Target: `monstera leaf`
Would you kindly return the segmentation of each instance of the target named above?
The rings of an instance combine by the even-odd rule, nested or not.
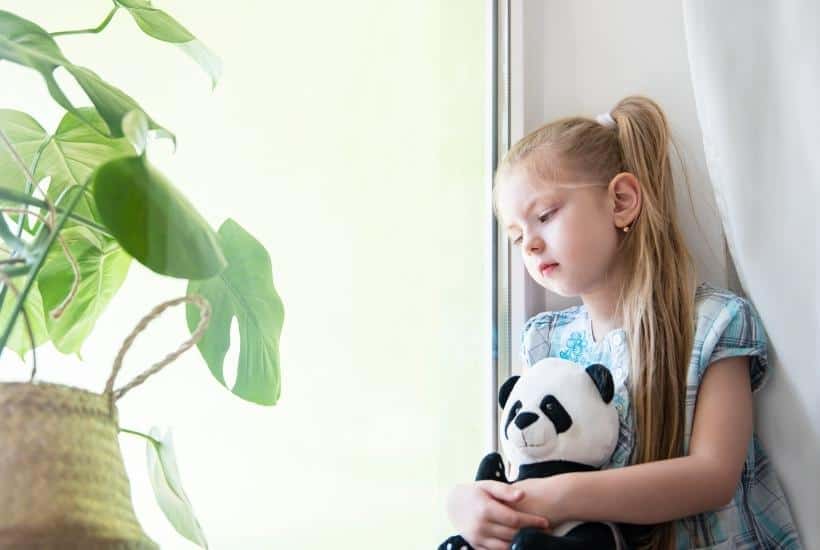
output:
[[[159,40],[176,44],[185,53],[197,62],[201,67],[209,75],[213,89],[221,76],[222,68],[220,59],[190,32],[164,11],[154,8],[148,0],[115,0],[115,4],[127,9],[139,27],[148,35]]]
[[[130,156],[112,160],[98,168],[91,177],[95,201],[102,221],[129,255],[150,269],[162,275],[188,279],[207,279],[221,272],[227,264],[214,232],[186,198],[141,156]]]
[[[219,241],[226,254],[228,267],[216,277],[202,281],[190,281],[186,294],[199,294],[209,302],[212,308],[211,320],[203,336],[197,344],[213,375],[223,386],[227,387],[224,377],[224,358],[230,346],[230,329],[233,318],[237,318],[240,337],[237,380],[231,391],[245,400],[265,405],[274,405],[280,396],[279,340],[284,318],[283,304],[273,285],[271,261],[267,251],[248,233],[233,220],[228,218],[218,230]],[[195,305],[187,304],[186,315],[189,328],[193,333],[199,321],[199,310]]]
[[[93,122],[84,118],[85,113],[73,105],[67,97],[54,76],[55,68],[62,67],[74,77],[96,108],[106,125],[106,135],[117,138],[123,137],[122,120],[127,113],[136,109],[142,110],[134,100],[122,91],[106,82],[91,70],[71,63],[63,54],[53,38],[43,29],[34,23],[6,11],[0,10],[0,60],[4,59],[34,69],[42,75],[53,99],[65,109],[90,124]],[[150,128],[158,135],[175,139],[173,135],[147,116]]]
[[[167,518],[178,533],[203,548],[207,549],[208,545],[201,527],[194,514],[193,508],[182,486],[181,480],[176,461],[170,428],[163,437],[158,428],[152,427],[149,433],[153,440],[148,440],[146,450],[149,476],[157,502]]]
[[[74,296],[58,319],[54,319],[49,313],[63,303],[73,284],[75,275],[63,251],[62,246],[56,245],[51,248],[44,264],[38,275],[38,284],[46,315],[48,333],[55,347],[63,353],[79,353],[82,344],[111,299],[125,280],[131,259],[115,240],[100,237],[84,226],[75,226],[64,229],[60,234],[78,264],[80,272],[79,286]]]

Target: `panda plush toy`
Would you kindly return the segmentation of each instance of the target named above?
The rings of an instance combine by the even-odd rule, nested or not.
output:
[[[614,386],[611,374],[605,366],[596,363],[586,367],[558,358],[546,358],[525,370],[521,376],[511,376],[499,390],[499,403],[503,411],[500,422],[499,435],[507,466],[498,453],[487,454],[481,462],[475,480],[495,480],[507,483],[533,478],[540,478],[566,473],[598,470],[608,462],[616,446],[619,432],[619,417],[613,402]],[[522,528],[512,541],[511,550],[574,549],[621,550],[626,547],[618,528],[612,523],[570,521],[551,527],[549,533],[536,528]],[[452,536],[442,543],[437,550],[473,550],[468,542],[460,536]]]

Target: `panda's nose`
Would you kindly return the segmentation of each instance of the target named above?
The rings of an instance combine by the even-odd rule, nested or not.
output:
[[[534,423],[538,419],[538,415],[530,412],[525,412],[520,414],[515,418],[514,422],[517,427],[521,430]]]

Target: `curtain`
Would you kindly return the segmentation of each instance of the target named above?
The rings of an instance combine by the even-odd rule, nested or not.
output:
[[[707,164],[732,259],[744,294],[754,303],[764,322],[770,345],[770,379],[755,400],[756,428],[783,484],[806,548],[820,548],[820,526],[815,522],[820,503],[820,482],[815,474],[820,453],[820,345],[817,259],[820,254],[817,216],[820,179],[820,55],[820,9],[815,1],[731,0],[727,1],[683,0],[685,29],[692,82]]]

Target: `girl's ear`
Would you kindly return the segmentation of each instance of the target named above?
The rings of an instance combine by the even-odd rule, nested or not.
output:
[[[612,179],[609,185],[609,195],[613,205],[613,216],[616,227],[620,229],[632,224],[640,212],[642,201],[642,191],[640,183],[636,177],[631,173],[627,172],[621,172]]]

